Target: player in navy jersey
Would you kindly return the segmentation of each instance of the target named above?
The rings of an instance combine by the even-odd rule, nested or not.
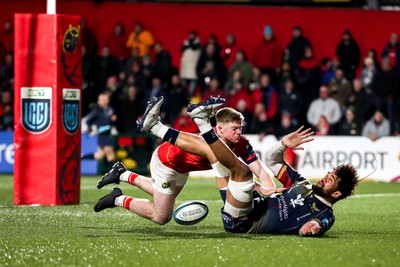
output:
[[[334,203],[351,195],[359,181],[356,169],[349,164],[336,167],[314,185],[290,167],[284,160],[283,154],[286,148],[297,150],[303,150],[302,144],[312,141],[313,132],[309,129],[305,130],[301,126],[297,131],[290,133],[268,151],[266,157],[266,164],[283,184],[287,188],[282,192],[270,195],[272,190],[280,191],[276,189],[265,189],[258,186],[255,191],[255,185],[251,171],[246,164],[242,163],[220,139],[209,123],[209,117],[213,109],[219,106],[223,100],[219,98],[213,98],[206,102],[190,105],[187,112],[198,125],[204,139],[208,144],[219,162],[230,170],[230,174],[227,190],[220,190],[225,203],[221,212],[225,231],[236,233],[281,234],[298,234],[302,236],[321,236],[332,227],[335,219],[332,207]],[[263,196],[256,191],[269,195]]]

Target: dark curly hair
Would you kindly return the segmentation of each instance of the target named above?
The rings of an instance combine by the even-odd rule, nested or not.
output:
[[[343,199],[354,194],[355,190],[355,188],[358,184],[360,180],[356,169],[350,164],[342,164],[344,165],[340,165],[334,169],[334,171],[338,178],[340,178],[338,185],[338,189],[342,194],[339,199]]]

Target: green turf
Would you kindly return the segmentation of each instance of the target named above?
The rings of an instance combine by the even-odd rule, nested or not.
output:
[[[400,266],[400,183],[391,184],[383,183],[364,182],[360,185],[359,194],[374,194],[370,197],[352,198],[340,202],[335,205],[336,223],[323,238],[302,238],[294,236],[246,235],[224,233],[219,212],[221,205],[214,181],[191,179],[178,199],[178,203],[191,199],[201,199],[206,201],[210,209],[209,216],[196,226],[181,226],[172,221],[164,226],[158,226],[139,217],[121,208],[110,209],[99,213],[93,213],[93,204],[100,197],[109,192],[110,187],[99,190],[95,189],[97,178],[82,178],[81,205],[46,207],[13,207],[12,177],[0,175],[0,266],[185,266],[341,266]],[[132,186],[122,185],[125,195],[145,196]],[[376,197],[380,192],[384,195]]]

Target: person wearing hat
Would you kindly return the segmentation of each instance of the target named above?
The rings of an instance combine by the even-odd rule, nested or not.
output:
[[[261,40],[257,44],[254,50],[252,57],[252,63],[261,70],[262,73],[266,73],[270,76],[273,83],[275,82],[276,73],[279,69],[281,65],[282,53],[282,49],[278,42],[276,41],[274,33],[270,25],[266,25],[263,30],[263,35]]]

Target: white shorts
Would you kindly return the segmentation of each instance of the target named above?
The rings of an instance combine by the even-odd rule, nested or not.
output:
[[[189,173],[181,173],[174,170],[164,165],[160,160],[158,156],[158,148],[153,152],[150,164],[150,169],[153,187],[153,189],[159,192],[166,194],[175,194],[175,190],[176,186],[184,186],[188,178]]]

